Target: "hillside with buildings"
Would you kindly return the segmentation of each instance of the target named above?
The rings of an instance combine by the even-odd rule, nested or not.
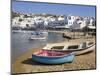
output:
[[[28,29],[32,30],[43,29],[73,29],[80,30],[84,28],[85,27],[87,27],[91,29],[95,29],[96,27],[96,21],[95,17],[83,17],[79,16],[67,15],[60,15],[48,14],[42,13],[44,14],[28,14],[22,13],[12,12],[12,29]]]

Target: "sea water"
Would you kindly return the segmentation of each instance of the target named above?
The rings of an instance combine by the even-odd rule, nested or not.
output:
[[[16,60],[16,58],[17,58],[23,54],[24,53],[32,49],[39,48],[46,45],[46,44],[50,43],[54,43],[63,41],[66,39],[63,38],[61,33],[48,32],[48,35],[46,39],[42,40],[29,40],[29,38],[31,34],[31,32],[27,32],[29,31],[25,32],[21,32],[15,33],[11,33],[11,54],[12,62]]]

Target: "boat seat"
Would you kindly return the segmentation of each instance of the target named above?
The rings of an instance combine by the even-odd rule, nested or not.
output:
[[[82,48],[86,48],[87,47],[87,43],[85,42],[82,43]]]
[[[79,49],[84,48],[88,47],[87,46],[87,44],[88,43],[84,42],[79,45]]]
[[[78,48],[79,49],[81,49],[83,44],[81,43]]]
[[[61,50],[67,50],[68,48],[68,46],[63,46],[65,47]]]

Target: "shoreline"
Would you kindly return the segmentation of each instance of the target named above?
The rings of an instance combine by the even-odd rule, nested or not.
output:
[[[44,72],[59,71],[64,71],[64,70],[68,71],[72,70],[70,71],[77,70],[83,70],[92,69],[96,69],[96,54],[95,50],[92,52],[87,54],[76,56],[73,62],[71,63],[67,63],[59,65],[46,65],[34,62],[35,61],[32,61],[31,57],[32,53],[33,53],[38,50],[42,49],[44,47],[41,48],[33,49],[26,52],[24,54],[17,58],[15,62],[13,63],[12,64],[12,73],[29,73]],[[82,41],[86,41],[86,40],[90,41],[94,41],[95,43],[95,38],[90,38],[86,39],[82,38],[83,39],[74,39],[69,41],[70,43],[72,41],[74,42],[78,41],[76,42]],[[59,43],[61,44],[69,42],[67,41],[63,41],[64,42]]]

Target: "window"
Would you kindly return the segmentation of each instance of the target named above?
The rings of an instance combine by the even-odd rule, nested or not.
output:
[[[68,17],[69,20],[71,20],[71,17]]]

